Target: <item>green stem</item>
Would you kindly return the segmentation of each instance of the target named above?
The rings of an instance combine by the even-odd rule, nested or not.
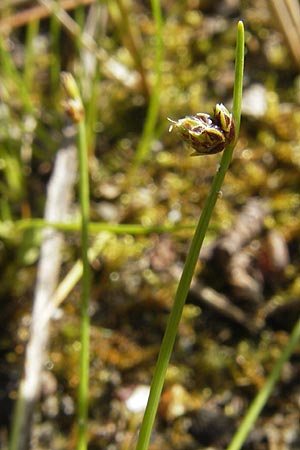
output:
[[[51,55],[50,74],[50,78],[51,92],[56,92],[59,81],[60,72],[61,64],[59,56],[61,52],[60,46],[61,28],[61,24],[56,15],[52,14],[50,17],[50,41]]]
[[[146,157],[150,147],[150,143],[156,123],[159,110],[159,100],[161,87],[161,83],[163,52],[163,43],[162,34],[163,22],[160,4],[160,0],[151,0],[152,10],[156,28],[155,60],[154,64],[155,78],[154,86],[151,92],[145,125],[143,131],[137,150],[134,161],[133,170],[137,169]]]
[[[240,450],[248,434],[271,394],[274,388],[274,386],[280,375],[283,364],[288,360],[300,338],[300,320],[299,318],[293,329],[287,345],[276,363],[265,384],[259,392],[252,403],[247,413],[227,449],[228,450]]]
[[[76,81],[70,73],[63,72],[61,75],[62,84],[67,95],[66,110],[74,122],[78,124],[78,146],[79,174],[79,193],[81,212],[81,239],[82,261],[82,290],[81,313],[81,345],[79,375],[78,402],[78,433],[77,450],[87,450],[87,444],[88,406],[89,380],[89,346],[90,332],[89,309],[90,283],[90,270],[88,256],[89,208],[89,181],[88,158],[86,127],[83,104]]]
[[[37,35],[39,31],[39,26],[40,24],[38,20],[34,20],[28,24],[26,31],[26,38],[24,60],[24,72],[23,79],[27,92],[30,93],[33,91],[33,85],[35,65],[35,59],[36,57],[34,47],[34,42]],[[35,88],[36,90],[36,85]]]
[[[168,321],[165,333],[160,350],[152,382],[148,401],[140,431],[136,450],[147,450],[154,421],[167,369],[176,337],[178,327],[199,254],[215,204],[227,170],[230,163],[232,153],[236,142],[237,137],[234,143],[226,148],[221,159],[220,167],[215,176],[210,193],[206,201],[194,236],[191,245],[185,264],[175,297],[173,306]],[[244,30],[243,23],[239,22],[237,30],[236,62],[235,71],[235,80],[233,104],[233,112],[236,124],[236,137],[238,136],[240,121],[242,93],[242,84],[244,60]]]
[[[1,80],[3,84],[7,89],[10,93],[10,88],[4,84],[4,80],[9,80],[9,85],[13,84],[17,90],[14,92],[14,96],[22,101],[23,106],[26,113],[30,113],[34,114],[34,108],[33,104],[31,100],[30,94],[27,89],[27,85],[26,85],[13,60],[11,53],[6,49],[4,36],[0,32],[0,64],[1,70],[4,75]]]
[[[88,258],[88,233],[89,211],[89,197],[88,158],[86,138],[86,132],[85,121],[83,118],[78,125],[78,142],[79,172],[80,176],[79,183],[79,191],[81,210],[81,219],[82,223],[81,234],[82,258],[83,269],[82,282],[81,326],[81,345],[80,362],[79,379],[78,402],[78,439],[77,450],[85,450],[87,447],[87,437],[88,403],[89,367],[89,342],[90,326],[88,306],[89,306],[90,286],[90,270]]]
[[[89,222],[89,234],[93,234],[105,231],[117,234],[148,235],[146,234],[156,233],[175,232],[187,230],[195,230],[195,224],[161,225],[144,226],[140,224],[123,224],[113,223],[113,224],[97,222]],[[0,223],[0,237],[15,237],[16,232],[31,229],[42,229],[47,227],[51,227],[60,231],[71,232],[77,231],[81,229],[81,224],[76,222],[71,222],[67,223],[63,222],[49,222],[43,219],[35,218],[30,219],[21,219],[13,222],[9,221]]]

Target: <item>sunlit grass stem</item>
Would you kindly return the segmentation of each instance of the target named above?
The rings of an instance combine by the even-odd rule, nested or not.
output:
[[[51,63],[49,68],[50,74],[51,92],[57,92],[57,87],[59,83],[60,70],[61,66],[60,55],[60,44],[61,28],[61,24],[57,17],[54,14],[50,16],[50,21],[49,25],[50,29],[50,37],[51,59]]]
[[[233,150],[238,136],[239,130],[241,110],[244,57],[244,29],[243,24],[240,20],[237,29],[236,60],[235,67],[235,78],[233,102],[233,114],[236,125],[236,137],[233,143],[226,148],[221,159],[220,166],[214,178],[210,192],[205,204],[194,235],[175,297],[173,306],[168,320],[166,329],[159,353],[157,362],[152,382],[148,401],[140,431],[136,450],[147,450],[164,382],[167,369],[171,355],[182,313],[200,251],[216,201],[218,197],[225,175],[230,163]]]
[[[36,55],[35,54],[34,43],[39,31],[39,27],[40,23],[36,20],[37,21],[30,21],[26,29],[26,41],[24,49],[24,73],[23,80],[26,86],[26,90],[29,94],[33,91],[34,77],[34,69],[35,65],[34,63]],[[35,88],[36,90],[36,85]]]
[[[253,426],[261,411],[269,398],[280,375],[283,365],[289,358],[292,352],[299,341],[300,337],[300,320],[299,318],[293,329],[288,342],[286,346],[267,379],[265,384],[259,392],[251,404],[242,422],[227,449],[228,450],[240,450],[246,439],[249,432]],[[240,122],[240,115],[236,109],[235,103],[233,106],[233,112],[235,119],[236,126],[239,128]],[[234,91],[242,92],[242,86],[235,82]],[[239,83],[242,83],[242,75],[237,77]],[[242,70],[242,67],[237,67],[237,70]]]
[[[82,285],[81,322],[81,341],[80,364],[79,379],[78,402],[78,439],[77,450],[85,450],[87,447],[87,435],[88,405],[89,379],[89,351],[90,329],[89,311],[88,311],[90,291],[90,270],[88,258],[88,233],[89,211],[89,190],[87,148],[85,123],[84,119],[78,125],[78,141],[79,163],[79,171],[80,175],[79,184],[79,191],[81,211],[82,227],[81,232],[82,262],[83,266]]]
[[[79,171],[79,192],[81,215],[81,241],[82,263],[82,289],[81,312],[81,341],[78,396],[78,431],[77,450],[87,450],[87,445],[88,404],[89,382],[89,354],[90,324],[88,306],[89,308],[90,284],[90,269],[88,257],[88,237],[89,215],[89,186],[88,155],[85,120],[82,100],[76,82],[70,73],[64,73],[60,76],[68,97],[66,103],[66,110],[78,127],[78,149]]]
[[[136,170],[144,160],[145,160],[150,149],[151,139],[152,139],[159,111],[159,98],[161,90],[162,63],[163,59],[163,37],[162,39],[163,21],[160,5],[160,0],[151,0],[152,11],[156,27],[155,40],[155,50],[154,73],[155,77],[154,84],[152,88],[147,113],[146,119],[142,134],[136,153],[133,165],[133,170]]]
[[[275,384],[279,377],[284,363],[288,360],[297,344],[299,344],[300,336],[300,320],[299,318],[293,329],[288,342],[281,355],[277,361],[272,371],[268,377],[264,385],[260,390],[250,406],[244,418],[227,449],[228,450],[240,450],[260,413],[274,389]]]
[[[99,222],[89,222],[89,234],[95,234],[103,232],[101,231],[106,231],[117,234],[145,235],[153,233],[164,233],[169,232],[169,233],[195,229],[195,224],[181,224],[159,225],[155,225],[147,226],[136,223],[126,224]],[[0,237],[13,237],[16,233],[31,229],[41,229],[49,227],[62,231],[69,232],[75,232],[81,229],[81,224],[78,222],[63,222],[51,223],[43,219],[37,218],[32,218],[28,219],[15,220],[14,222],[10,221],[0,223]]]
[[[11,84],[13,82],[15,90],[14,95],[15,97],[20,99],[22,103],[23,108],[26,113],[34,113],[34,107],[31,99],[30,94],[27,89],[27,85],[24,81],[15,64],[11,53],[7,47],[5,37],[0,33],[0,68],[3,75],[3,80],[9,80]]]

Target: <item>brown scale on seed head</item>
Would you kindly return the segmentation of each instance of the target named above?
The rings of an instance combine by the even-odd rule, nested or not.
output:
[[[214,154],[222,151],[227,145],[233,141],[235,134],[235,128],[232,116],[223,104],[217,104],[215,108],[213,117],[205,113],[198,113],[193,116],[188,116],[177,121],[170,119],[168,119],[172,124],[169,129],[170,132],[174,127],[180,135],[194,150],[193,156],[200,155]]]

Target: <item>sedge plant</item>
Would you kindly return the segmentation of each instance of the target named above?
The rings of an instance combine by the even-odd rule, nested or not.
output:
[[[236,144],[239,132],[241,111],[244,59],[244,28],[241,20],[237,27],[236,55],[235,64],[235,76],[232,113],[235,124],[235,129],[234,136],[231,141],[226,142],[226,137],[224,137],[225,150],[222,156],[221,161],[213,181],[210,192],[207,198],[194,235],[178,286],[173,305],[168,321],[158,357],[154,373],[147,405],[144,415],[139,434],[136,450],[147,450],[166,374],[183,309],[188,293],[199,254],[208,226],[209,222],[226,174],[230,164],[234,148]],[[185,128],[180,130],[183,137],[187,129]],[[212,139],[218,138],[220,143],[221,136],[214,136]],[[226,123],[222,123],[224,129],[226,129]]]

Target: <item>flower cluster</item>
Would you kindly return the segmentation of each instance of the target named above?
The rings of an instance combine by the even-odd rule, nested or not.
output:
[[[192,155],[201,155],[214,154],[222,151],[228,144],[232,142],[235,136],[235,130],[234,121],[232,115],[223,104],[217,104],[215,107],[213,117],[204,113],[197,113],[193,116],[188,116],[177,121],[170,119],[168,119],[172,124],[169,129],[170,132],[175,128],[182,138],[193,148],[194,152]]]

